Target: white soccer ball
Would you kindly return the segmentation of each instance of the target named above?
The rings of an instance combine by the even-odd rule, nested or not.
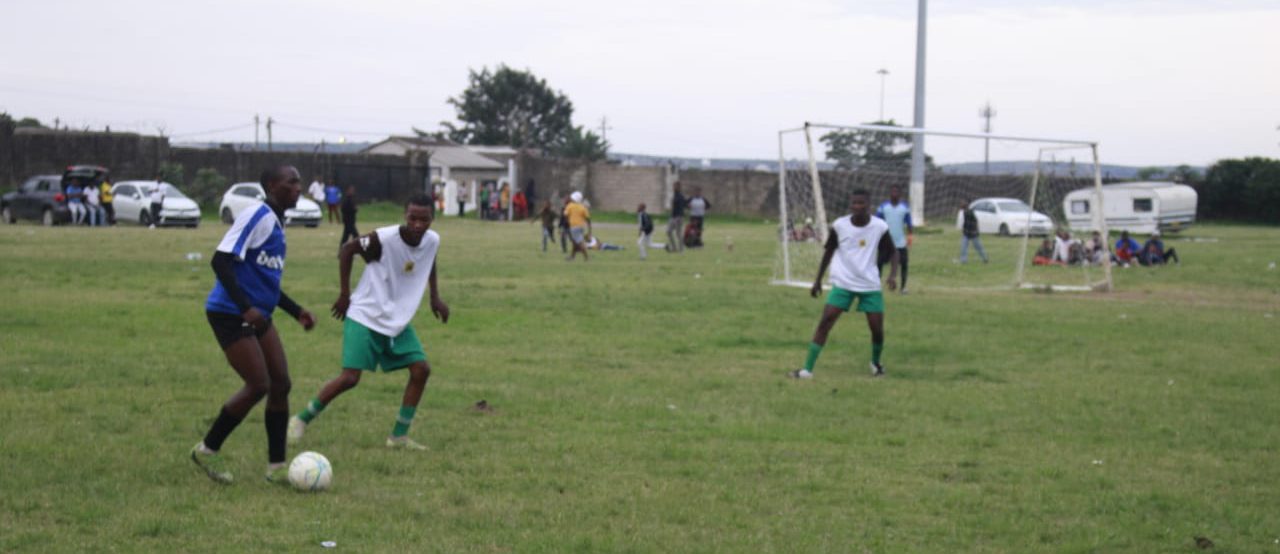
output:
[[[307,451],[296,456],[290,464],[288,472],[289,481],[297,489],[303,491],[320,491],[328,488],[332,478],[332,466],[326,457],[316,452]]]

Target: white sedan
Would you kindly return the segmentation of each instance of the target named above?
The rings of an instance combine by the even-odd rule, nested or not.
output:
[[[978,230],[980,234],[1021,235],[1025,231],[1032,235],[1048,235],[1052,233],[1054,225],[1051,219],[1045,214],[1034,211],[1022,200],[1010,198],[980,198],[970,203],[970,208],[974,211],[978,221]],[[956,228],[963,230],[963,212],[959,212],[957,219]]]
[[[221,202],[219,210],[221,220],[229,225],[242,210],[265,200],[266,196],[259,183],[253,182],[245,182],[232,185],[224,195]],[[322,219],[322,213],[319,205],[301,195],[295,207],[285,211],[284,225],[288,226],[295,225],[304,225],[308,227],[317,227]]]
[[[183,226],[194,228],[198,226],[201,216],[199,205],[185,195],[173,185],[167,182],[145,181],[120,181],[112,186],[113,199],[112,204],[117,222],[134,222],[144,226],[154,224],[158,226]],[[157,185],[163,187],[164,197],[159,214],[152,214],[150,195]]]

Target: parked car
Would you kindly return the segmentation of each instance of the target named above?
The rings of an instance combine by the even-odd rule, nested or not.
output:
[[[196,202],[187,197],[171,183],[161,182],[160,186],[164,187],[164,198],[157,222],[150,212],[150,195],[157,185],[156,181],[148,181],[123,181],[115,183],[112,188],[113,202],[117,222],[135,222],[140,225],[174,226],[197,227],[201,218],[200,208]]]
[[[1146,234],[1156,231],[1178,231],[1191,225],[1195,220],[1198,196],[1193,187],[1169,182],[1136,182],[1102,186],[1102,205],[1107,226],[1111,231],[1124,231]],[[1063,210],[1073,231],[1087,231],[1100,228],[1097,208],[1099,204],[1096,191],[1092,186],[1071,192],[1063,199]]]
[[[971,202],[970,207],[975,213],[978,220],[978,230],[980,234],[1021,235],[1025,231],[1032,235],[1048,235],[1053,232],[1054,224],[1047,215],[1034,211],[1022,200],[1010,198],[980,198]],[[963,213],[958,213],[956,227],[961,230],[963,223]]]
[[[88,183],[99,184],[109,171],[106,167],[87,165],[76,165],[67,167],[62,175],[39,175],[30,177],[19,186],[18,190],[6,194],[0,197],[0,220],[6,223],[15,223],[19,219],[27,219],[39,221],[46,225],[64,224],[71,221],[70,212],[67,207],[67,199],[64,193],[66,183],[70,179],[81,179]]]
[[[219,210],[221,220],[230,225],[242,210],[266,199],[265,193],[259,183],[253,182],[245,182],[232,185],[224,195],[221,202]],[[322,219],[322,211],[317,203],[300,195],[295,207],[285,211],[283,223],[287,226],[302,225],[309,227],[317,227]]]

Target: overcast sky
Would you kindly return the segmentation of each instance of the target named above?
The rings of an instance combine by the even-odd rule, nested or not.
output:
[[[277,119],[276,140],[373,140],[415,127],[433,130],[455,113],[445,101],[466,87],[468,69],[503,64],[531,70],[573,100],[575,123],[595,128],[606,115],[614,151],[701,157],[777,157],[777,131],[809,121],[859,124],[879,117],[880,68],[886,68],[885,116],[911,123],[917,2],[909,0],[725,0],[624,2],[477,0],[458,2],[362,0],[172,2],[155,0],[0,1],[0,109],[20,117],[154,133],[158,126],[177,140],[252,141],[254,113]],[[928,19],[927,128],[974,132],[980,130],[979,107],[989,99],[996,110],[995,133],[1099,140],[1104,161],[1123,164],[1208,164],[1223,157],[1280,156],[1280,0],[966,0],[933,0]],[[233,132],[192,134],[239,125]]]

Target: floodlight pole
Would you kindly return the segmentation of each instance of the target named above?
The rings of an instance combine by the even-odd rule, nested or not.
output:
[[[915,77],[914,119],[913,126],[922,130],[925,125],[925,81],[927,0],[918,0],[917,43]],[[924,135],[916,134],[912,143],[911,170],[909,190],[909,197],[913,223],[918,226],[925,225],[924,208],[924,193],[925,166]]]
[[[880,105],[879,116],[878,123],[885,123],[884,110],[885,85],[887,76],[889,72],[886,68],[882,68],[877,71],[877,74],[881,76]]]

